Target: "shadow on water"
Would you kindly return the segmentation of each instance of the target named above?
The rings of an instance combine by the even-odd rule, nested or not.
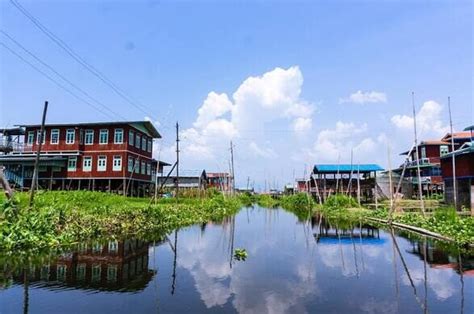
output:
[[[360,222],[327,220],[321,215],[304,220],[280,209],[267,209],[256,206],[242,209],[237,215],[218,222],[210,222],[177,230],[154,241],[133,238],[85,243],[71,249],[32,255],[24,254],[0,253],[0,313],[51,313],[51,309],[73,313],[113,311],[117,313],[166,312],[178,313],[185,312],[261,313],[338,312],[365,313],[470,313],[474,308],[472,292],[474,285],[474,252],[460,251],[454,245],[398,230],[382,229]],[[233,258],[235,248],[244,247],[249,254],[247,261],[237,261]]]

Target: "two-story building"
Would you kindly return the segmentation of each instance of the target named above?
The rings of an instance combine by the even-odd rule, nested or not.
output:
[[[220,191],[225,192],[230,192],[232,189],[233,179],[230,173],[222,172],[208,172],[207,175],[207,187],[210,188],[214,188]]]
[[[422,191],[424,195],[429,195],[433,193],[443,193],[444,189],[444,183],[441,168],[441,159],[452,151],[451,146],[451,140],[453,137],[455,150],[462,146],[465,143],[471,141],[472,136],[470,132],[465,131],[461,132],[448,133],[441,140],[434,140],[422,141],[418,146],[418,161],[417,161],[415,148],[410,151],[403,152],[401,155],[406,155],[408,160],[408,161],[393,171],[399,174],[405,169],[404,177],[409,179],[413,185],[414,195],[418,195],[418,165],[419,163]]]
[[[79,189],[106,191],[114,191],[126,195],[143,195],[153,187],[156,170],[162,168],[159,162],[152,158],[153,146],[153,140],[162,137],[150,121],[132,121],[130,122],[109,122],[65,124],[49,124],[45,126],[43,137],[40,136],[40,125],[18,125],[23,131],[23,140],[10,145],[12,149],[7,153],[0,155],[0,165],[4,165],[7,178],[20,188],[29,188],[33,176],[35,156],[40,140],[42,144],[39,162],[38,185],[44,189],[60,189],[64,190]]]

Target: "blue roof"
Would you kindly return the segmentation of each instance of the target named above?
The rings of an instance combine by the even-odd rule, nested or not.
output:
[[[316,164],[313,169],[313,173],[350,173],[351,171],[355,173],[358,171],[362,173],[370,172],[375,171],[381,171],[385,170],[376,164],[353,164],[352,166],[349,164]]]

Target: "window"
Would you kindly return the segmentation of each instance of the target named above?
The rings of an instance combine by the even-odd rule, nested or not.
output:
[[[83,171],[86,172],[90,172],[92,169],[92,156],[84,156],[83,159]]]
[[[67,129],[66,134],[66,144],[74,144],[75,140],[75,130],[73,129]]]
[[[86,264],[82,263],[83,264],[78,264],[76,268],[76,278],[81,281],[85,279],[86,275]]]
[[[440,148],[440,156],[443,156],[449,153],[449,149],[448,145],[441,145]]]
[[[114,156],[113,159],[113,171],[121,171],[122,169],[122,157],[120,156]]]
[[[107,272],[107,280],[111,282],[115,282],[117,279],[117,266],[115,265],[108,265]]]
[[[148,140],[148,146],[147,149],[148,147],[148,152],[150,152],[151,154],[152,150],[152,140],[150,140],[152,139]]]
[[[111,253],[116,253],[118,250],[118,241],[114,240],[115,241],[109,241],[108,246],[108,252]]]
[[[99,281],[101,277],[101,265],[99,264],[97,264],[92,266],[92,281],[95,282]]]
[[[106,171],[107,156],[99,156],[98,158],[97,167],[97,171]]]
[[[70,171],[76,171],[77,165],[77,157],[69,157],[68,160],[68,165],[67,170]]]
[[[135,138],[134,131],[130,130],[129,133],[129,144],[130,146],[134,146],[134,140]]]
[[[49,279],[50,273],[50,265],[43,265],[41,268],[40,275],[40,279],[46,281],[50,280]]]
[[[140,173],[140,163],[139,159],[136,159],[134,167],[135,171],[135,173]]]
[[[41,135],[41,131],[39,130],[37,130],[37,135],[36,144],[39,144],[39,142]],[[42,139],[42,144],[45,144],[46,132],[44,129]]]
[[[59,136],[60,132],[59,129],[53,129],[51,130],[50,139],[50,143],[53,144],[58,144],[59,142]]]
[[[141,136],[138,134],[136,134],[135,146],[136,148],[140,148],[141,140]]]
[[[147,149],[147,140],[145,136],[143,136],[142,139],[142,147],[141,147],[143,151],[146,151]]]
[[[149,163],[147,163],[147,175],[151,175],[151,164]]]
[[[133,172],[134,162],[134,161],[133,157],[128,157],[128,172]]]
[[[96,254],[99,253],[103,252],[102,251],[102,246],[99,242],[95,242],[92,247],[92,252]]]
[[[145,161],[142,161],[141,164],[141,174],[146,174],[146,165]]]
[[[67,267],[66,265],[57,265],[57,280],[60,281],[65,281],[66,277],[66,273]]]
[[[92,145],[94,141],[94,130],[90,129],[87,129],[85,132],[85,145]]]
[[[424,146],[422,147],[421,148],[421,156],[422,160],[424,158],[426,158],[426,147]]]
[[[34,141],[34,131],[29,131],[28,133],[27,144],[29,145],[33,145]]]
[[[99,135],[99,144],[107,144],[108,142],[108,130],[106,129],[101,129]]]
[[[123,129],[115,129],[114,139],[114,143],[117,144],[122,144],[123,142]]]

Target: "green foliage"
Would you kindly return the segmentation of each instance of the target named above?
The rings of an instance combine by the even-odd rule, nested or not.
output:
[[[313,215],[313,211],[315,204],[311,196],[305,193],[297,193],[297,194],[285,196],[281,197],[280,202],[280,206],[285,209],[289,211],[294,213],[301,221],[309,219]]]
[[[234,250],[234,259],[236,259],[238,261],[245,261],[248,256],[248,255],[245,249],[238,248]]]
[[[183,226],[210,221],[221,221],[226,217],[240,210],[241,204],[237,198],[231,198],[218,194],[211,197],[190,199],[180,198],[178,203],[176,199],[161,199],[155,204],[150,205],[150,199],[130,198],[99,192],[71,191],[69,192],[46,192],[38,193],[35,199],[35,206],[31,209],[27,208],[28,197],[27,193],[18,193],[15,202],[4,201],[0,210],[0,251],[23,250],[34,250],[69,245],[86,240],[111,237],[121,238],[132,235],[139,236],[144,239],[149,236],[166,233]]]
[[[278,199],[273,198],[271,195],[265,194],[259,194],[256,199],[257,199],[258,206],[259,205],[263,207],[271,208],[276,207],[280,204],[279,203]]]
[[[328,197],[323,206],[327,209],[335,209],[348,208],[352,208],[359,207],[359,206],[356,200],[352,197],[341,194],[336,194]]]

